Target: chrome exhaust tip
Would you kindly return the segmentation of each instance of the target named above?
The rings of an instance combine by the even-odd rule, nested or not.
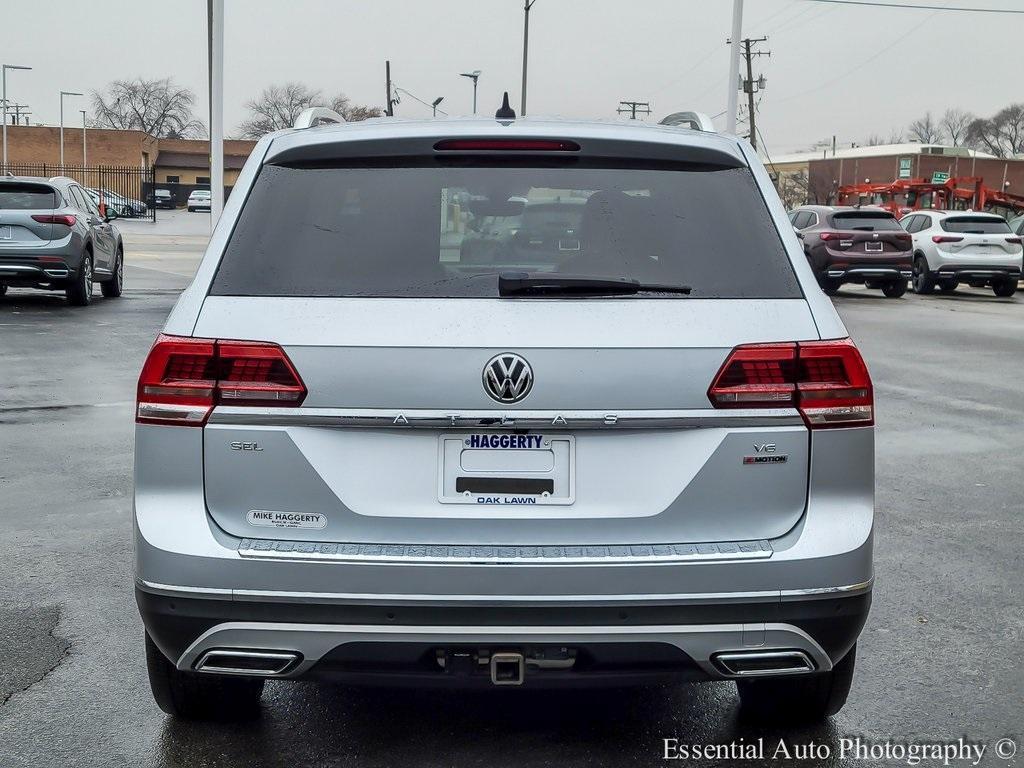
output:
[[[810,673],[815,671],[815,666],[808,654],[800,650],[767,650],[761,651],[726,652],[713,655],[712,660],[720,670],[731,676],[746,677]]]
[[[207,651],[199,658],[194,667],[195,671],[213,674],[256,676],[268,677],[282,674],[297,664],[301,658],[299,653],[288,651],[271,651],[235,649],[216,649]]]

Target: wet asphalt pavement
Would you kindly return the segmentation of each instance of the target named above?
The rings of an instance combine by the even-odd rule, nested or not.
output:
[[[872,368],[878,406],[876,585],[873,610],[861,641],[853,693],[839,717],[812,729],[759,729],[739,721],[732,684],[707,684],[613,693],[367,691],[311,684],[268,683],[260,721],[245,725],[178,723],[162,715],[150,698],[143,659],[142,630],[132,595],[131,509],[132,407],[135,380],[143,358],[194,264],[194,240],[141,236],[129,247],[125,296],[117,301],[99,297],[89,309],[71,309],[58,296],[15,290],[0,300],[0,713],[0,768],[31,766],[506,766],[663,766],[663,738],[698,744],[764,741],[768,757],[782,738],[792,754],[813,742],[819,758],[739,762],[730,759],[679,761],[700,765],[907,765],[905,760],[841,758],[841,739],[858,737],[874,743],[955,741],[959,736],[988,745],[980,765],[1024,765],[994,756],[995,741],[1009,737],[1024,748],[1024,570],[1022,524],[1024,432],[1024,298],[1002,299],[971,289],[949,296],[885,300],[860,289],[845,292],[835,301]]]

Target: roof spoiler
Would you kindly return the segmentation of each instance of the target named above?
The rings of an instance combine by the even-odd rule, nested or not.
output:
[[[693,111],[684,111],[670,114],[661,120],[658,124],[670,126],[686,127],[694,130],[708,132],[716,132],[715,126],[712,122],[710,117],[705,113]]]
[[[311,107],[302,111],[295,121],[293,128],[298,129],[303,129],[325,124],[340,124],[346,122],[344,118],[336,112],[325,107]]]

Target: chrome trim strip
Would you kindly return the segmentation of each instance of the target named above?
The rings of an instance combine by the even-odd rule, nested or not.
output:
[[[387,545],[285,541],[247,538],[240,541],[238,551],[240,557],[284,561],[324,561],[346,564],[427,565],[457,566],[518,565],[566,566],[674,564],[728,560],[768,559],[774,554],[769,541],[719,542],[651,545],[509,546],[437,545]]]
[[[540,429],[549,430],[626,429],[673,429],[727,427],[802,426],[804,422],[794,409],[731,409],[727,411],[712,409],[619,411],[493,410],[450,411],[415,409],[299,408],[261,408],[218,406],[212,412],[207,423],[254,426],[309,427],[411,428],[464,430],[469,429]]]
[[[136,585],[144,591],[167,596],[188,596],[211,599],[222,598],[244,601],[357,604],[401,603],[431,605],[510,605],[521,606],[557,604],[566,605],[593,604],[612,605],[663,604],[679,604],[713,602],[727,603],[748,601],[769,602],[853,595],[871,591],[873,579],[852,585],[796,590],[739,591],[735,592],[591,595],[436,595],[319,592],[221,589],[168,585],[136,578]]]
[[[150,593],[171,596],[192,596],[209,598],[222,597],[231,598],[233,590],[216,588],[173,585],[147,581],[136,577],[135,582],[136,586]]]
[[[874,579],[873,576],[867,580],[849,585],[803,589],[785,590],[781,591],[781,599],[785,601],[819,597],[824,598],[836,596],[848,596],[856,594],[869,592],[873,589]]]

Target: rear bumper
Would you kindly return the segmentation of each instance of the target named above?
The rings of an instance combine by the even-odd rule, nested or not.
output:
[[[183,670],[196,670],[209,650],[235,650],[283,653],[296,659],[280,673],[260,675],[279,678],[326,678],[374,684],[458,685],[491,684],[485,665],[476,660],[457,667],[454,657],[485,657],[495,651],[509,651],[536,657],[555,651],[569,654],[576,660],[572,666],[528,664],[526,678],[529,685],[626,684],[664,679],[726,679],[738,676],[717,660],[720,653],[802,652],[814,671],[827,671],[850,650],[865,623],[871,600],[870,583],[844,594],[789,600],[629,606],[569,605],[534,607],[416,605],[398,604],[346,605],[318,602],[278,602],[173,596],[154,592],[152,587],[136,587],[137,602],[148,631],[164,654]]]
[[[906,262],[871,264],[852,264],[841,266],[835,265],[827,267],[826,276],[830,279],[838,279],[847,282],[862,282],[874,280],[891,280],[908,279],[912,277],[911,263],[908,258]]]
[[[1019,280],[1021,276],[1021,267],[1017,265],[974,265],[952,264],[940,264],[933,273],[938,279],[973,280]]]
[[[0,252],[0,282],[12,285],[33,285],[43,283],[61,282],[74,278],[81,264],[81,252],[72,252],[66,247],[25,250],[21,253]]]

